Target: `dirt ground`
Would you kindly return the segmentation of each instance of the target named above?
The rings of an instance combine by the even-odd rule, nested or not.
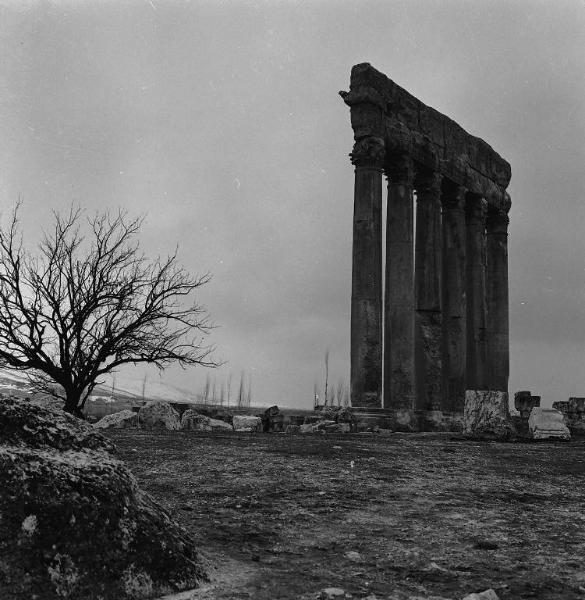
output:
[[[144,488],[153,495],[192,533],[209,565],[213,581],[196,598],[265,600],[311,598],[324,587],[340,587],[357,599],[373,594],[380,598],[402,600],[410,596],[462,598],[467,594],[493,588],[501,600],[532,598],[551,600],[585,599],[585,442],[500,443],[460,439],[446,434],[419,434],[311,436],[276,434],[218,434],[195,432],[148,433],[135,430],[110,430],[108,434]]]

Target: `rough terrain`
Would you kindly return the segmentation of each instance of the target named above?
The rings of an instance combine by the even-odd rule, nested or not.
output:
[[[197,544],[214,568],[215,577],[212,586],[192,597],[225,599],[250,598],[261,600],[313,598],[322,587],[339,587],[359,599],[375,593],[378,598],[443,597],[459,599],[472,592],[494,588],[501,600],[536,598],[552,600],[585,598],[585,475],[585,441],[524,443],[502,443],[468,440],[447,434],[419,434],[311,436],[276,434],[230,434],[191,432],[147,432],[136,430],[113,430],[106,432],[145,490],[154,495],[195,537]]]

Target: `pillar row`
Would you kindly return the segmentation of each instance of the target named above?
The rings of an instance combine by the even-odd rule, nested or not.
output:
[[[466,188],[445,182],[442,195],[442,285],[442,313],[443,347],[442,377],[443,391],[443,410],[458,412],[463,411],[465,401],[467,352],[466,339],[467,311],[466,284],[466,237],[465,204]]]
[[[414,350],[414,263],[413,230],[413,182],[414,174],[413,163],[409,156],[394,158],[387,167],[388,185],[386,242],[384,334],[384,408],[401,409],[414,409],[415,379]]]
[[[488,389],[487,321],[486,290],[486,237],[485,233],[487,210],[487,202],[481,197],[474,194],[468,194],[466,204],[466,252],[467,256],[466,269],[467,321],[467,364],[466,383],[467,389]]]
[[[486,278],[487,320],[488,372],[488,381],[490,389],[508,392],[509,365],[509,309],[508,286],[508,255],[507,244],[509,219],[506,211],[491,209],[488,213],[486,224],[487,237]]]
[[[441,175],[432,171],[418,171],[415,182],[416,194],[415,278],[415,362],[416,384],[416,408],[420,410],[441,410],[442,404],[441,367],[442,363],[441,267],[441,250],[442,246],[441,223]]]
[[[355,168],[352,279],[350,360],[351,402],[353,407],[380,407],[382,390],[382,183],[384,153],[384,141],[376,137],[367,137],[357,141],[350,156]]]

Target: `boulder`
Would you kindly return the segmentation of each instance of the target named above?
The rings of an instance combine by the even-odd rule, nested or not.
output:
[[[233,415],[233,430],[241,432],[263,432],[262,419],[256,416],[246,415]]]
[[[172,430],[179,430],[181,426],[178,412],[167,402],[159,401],[151,401],[141,407],[138,413],[138,422],[142,427],[151,429],[156,428]]]
[[[87,424],[69,415],[54,412],[18,399],[0,399],[0,428],[7,433],[0,443],[0,598],[41,598],[45,600],[134,600],[193,588],[206,577],[192,540],[150,496],[140,490],[130,471],[108,451],[114,449],[112,444]]]
[[[500,600],[497,594],[492,588],[479,593],[473,593],[466,596],[462,600]]]
[[[186,430],[209,431],[233,431],[233,426],[222,420],[212,418],[198,413],[192,409],[188,409],[183,415],[181,421],[181,428]]]
[[[115,446],[98,432],[90,425],[63,411],[55,411],[32,402],[17,398],[0,396],[0,443],[7,445],[23,445],[29,448],[41,449],[49,447],[64,451],[69,450],[98,450],[115,453]]]
[[[132,428],[138,426],[138,414],[130,410],[127,409],[122,411],[105,416],[92,426],[98,429],[121,428]]]
[[[565,423],[563,415],[560,411],[553,409],[537,408],[532,408],[528,423],[530,433],[535,440],[544,439],[554,439],[569,440],[571,436],[569,429]]]
[[[302,434],[307,434],[314,433],[314,425],[309,423],[305,423],[307,424],[300,425],[299,428],[299,433]]]
[[[508,403],[508,396],[506,392],[486,390],[466,390],[463,423],[465,433],[482,436],[486,435],[501,438],[510,438],[515,432],[510,415]]]
[[[300,428],[302,425],[293,424],[289,424],[286,428],[285,433],[290,434],[296,434],[300,433]]]

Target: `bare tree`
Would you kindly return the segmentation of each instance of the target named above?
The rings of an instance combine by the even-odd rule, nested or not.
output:
[[[230,372],[228,376],[226,385],[227,403],[228,408],[230,404],[230,400],[232,381],[232,373]]]
[[[27,371],[36,389],[48,392],[64,400],[67,411],[78,415],[99,379],[124,364],[151,363],[162,369],[171,364],[217,366],[211,357],[212,347],[203,344],[210,327],[206,310],[194,301],[186,305],[187,296],[208,282],[211,275],[193,276],[177,265],[176,252],[165,259],[148,260],[143,254],[136,238],[144,219],[128,219],[125,213],[102,213],[88,219],[82,232],[81,210],[72,208],[65,216],[54,212],[54,223],[38,243],[38,253],[34,256],[23,248],[17,207],[7,228],[0,228],[0,363],[12,369]]]
[[[245,402],[245,398],[246,394],[245,389],[245,374],[243,370],[241,373],[239,390],[238,395],[237,404],[238,408],[240,408],[244,406]]]

